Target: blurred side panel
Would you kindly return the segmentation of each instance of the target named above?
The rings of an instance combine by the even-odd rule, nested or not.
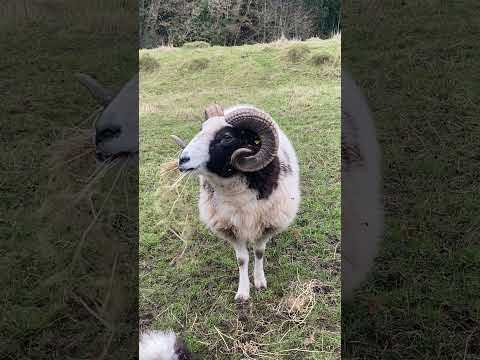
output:
[[[407,0],[394,2],[373,0],[369,1],[344,1],[342,19],[342,63],[364,100],[356,104],[352,97],[352,86],[342,82],[342,105],[344,145],[342,180],[342,248],[343,256],[342,281],[344,286],[342,314],[342,359],[477,359],[480,355],[480,292],[478,270],[480,263],[478,178],[480,129],[478,125],[479,54],[476,50],[480,28],[480,3],[468,0],[456,1],[433,0],[420,2]],[[379,144],[379,168],[369,167],[367,148],[374,148]],[[371,215],[383,212],[383,220],[372,228]],[[366,158],[367,162],[363,178],[356,177],[353,165],[360,171]],[[362,144],[363,131],[376,135]],[[370,192],[378,183],[379,187],[376,195]],[[371,116],[364,116],[367,107]]]
[[[133,0],[81,1],[23,0],[19,1],[3,1],[0,7],[1,95],[0,211],[0,286],[2,294],[0,305],[0,359],[136,359],[138,348],[138,83],[135,79],[138,69],[138,2]]]

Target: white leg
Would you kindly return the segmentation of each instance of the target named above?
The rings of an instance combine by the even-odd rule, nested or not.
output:
[[[249,256],[247,247],[247,243],[238,241],[239,242],[234,243],[234,247],[238,265],[239,267],[239,281],[238,290],[234,300],[241,302],[246,301],[250,298],[250,286],[248,274],[248,268]]]
[[[254,283],[257,290],[267,289],[267,284],[264,272],[264,259],[265,249],[267,241],[259,241],[255,243],[255,251],[254,274]]]

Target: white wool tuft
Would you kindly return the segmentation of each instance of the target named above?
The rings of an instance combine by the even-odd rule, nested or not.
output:
[[[141,335],[139,345],[139,360],[178,360],[177,354],[175,353],[176,335],[171,331],[163,332],[165,331],[150,331]]]

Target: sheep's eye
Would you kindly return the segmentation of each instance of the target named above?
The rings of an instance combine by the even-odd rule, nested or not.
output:
[[[255,139],[254,141],[255,145],[259,145],[261,141],[260,139]]]
[[[221,141],[223,144],[227,144],[231,143],[234,139],[230,134],[225,134]]]

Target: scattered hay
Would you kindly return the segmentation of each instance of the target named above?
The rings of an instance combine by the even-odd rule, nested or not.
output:
[[[187,49],[206,48],[211,46],[210,45],[208,42],[204,41],[193,41],[195,42],[190,42],[184,43],[182,47],[186,49]]]
[[[151,104],[141,101],[139,109],[140,109],[140,113],[146,113],[144,114],[153,113],[160,113],[165,107],[161,105],[155,104]]]
[[[178,170],[178,163],[176,160],[172,160],[164,163],[160,166],[160,175],[163,175],[171,172],[175,170]]]
[[[288,292],[278,304],[271,303],[263,310],[261,316],[256,316],[252,311],[252,307],[241,310],[235,319],[224,322],[217,326],[213,326],[214,332],[218,337],[218,343],[222,354],[242,354],[244,359],[278,359],[286,357],[290,358],[305,358],[309,356],[330,355],[331,351],[317,350],[318,338],[314,332],[310,333],[307,337],[299,340],[295,347],[288,347],[285,339],[293,328],[302,328],[318,302],[325,298],[329,301],[335,287],[323,283],[316,279],[306,281],[296,280],[289,288]],[[280,326],[281,332],[273,342],[260,341],[256,334],[271,328],[273,318],[280,319]]]
[[[147,54],[141,54],[139,58],[139,65],[140,71],[145,72],[152,72],[157,70],[160,66],[159,62],[153,57],[151,55]]]
[[[159,178],[159,185],[155,194],[155,209],[158,215],[159,222],[155,226],[162,230],[163,234],[173,234],[182,244],[182,249],[170,262],[171,265],[176,264],[183,256],[193,237],[197,223],[193,196],[194,191],[192,182],[188,181],[192,175],[191,173],[180,173],[178,170],[178,164],[177,160],[170,160],[165,162],[160,166],[158,178]]]
[[[39,210],[38,215],[40,219],[49,219],[50,226],[45,226],[39,236],[46,239],[56,232],[62,232],[66,228],[73,232],[72,221],[79,236],[71,263],[72,270],[81,257],[82,249],[89,238],[95,239],[96,244],[92,244],[92,250],[100,243],[104,241],[106,245],[110,240],[106,237],[104,229],[112,230],[120,224],[113,223],[126,215],[121,212],[128,209],[118,205],[124,202],[128,195],[127,191],[131,176],[137,176],[135,171],[131,172],[125,171],[130,159],[117,159],[98,164],[95,156],[94,129],[66,129],[61,140],[51,146],[49,162],[50,167],[48,184],[45,190],[48,196],[44,200]],[[118,241],[117,236],[113,236],[114,241]],[[129,236],[128,230],[124,235]]]
[[[92,174],[96,167],[94,136],[94,126],[101,113],[103,108],[99,108],[82,123],[87,123],[87,128],[67,128],[63,130],[60,136],[60,140],[50,146],[48,164],[50,169],[49,176],[48,190],[52,193],[70,191],[74,192],[73,188],[77,185],[85,184],[88,179],[85,175]]]
[[[279,350],[274,350],[279,344],[283,343],[283,336],[278,339],[278,341],[267,343],[259,342],[255,341],[255,333],[246,330],[241,322],[237,321],[236,324],[232,324],[234,327],[234,331],[227,335],[214,325],[215,331],[219,338],[219,343],[223,344],[224,349],[222,353],[231,355],[242,354],[244,359],[256,359],[260,358],[265,359],[279,359],[288,356],[294,356],[291,358],[302,358],[308,354],[316,354],[327,353],[322,351],[308,349],[307,347],[312,345],[315,339],[302,342],[303,347],[290,348]],[[284,336],[290,331],[288,329]]]
[[[207,58],[196,58],[186,63],[187,67],[190,71],[197,71],[206,69],[209,65],[209,59]]]
[[[317,301],[317,294],[322,285],[319,280],[312,279],[314,280],[303,282],[298,280],[291,285],[288,293],[280,302],[276,310],[277,314],[281,315],[298,324],[304,323],[307,319],[314,307]]]
[[[288,48],[286,55],[286,59],[290,62],[294,63],[298,63],[306,59],[311,50],[310,49],[306,44],[296,44]]]

